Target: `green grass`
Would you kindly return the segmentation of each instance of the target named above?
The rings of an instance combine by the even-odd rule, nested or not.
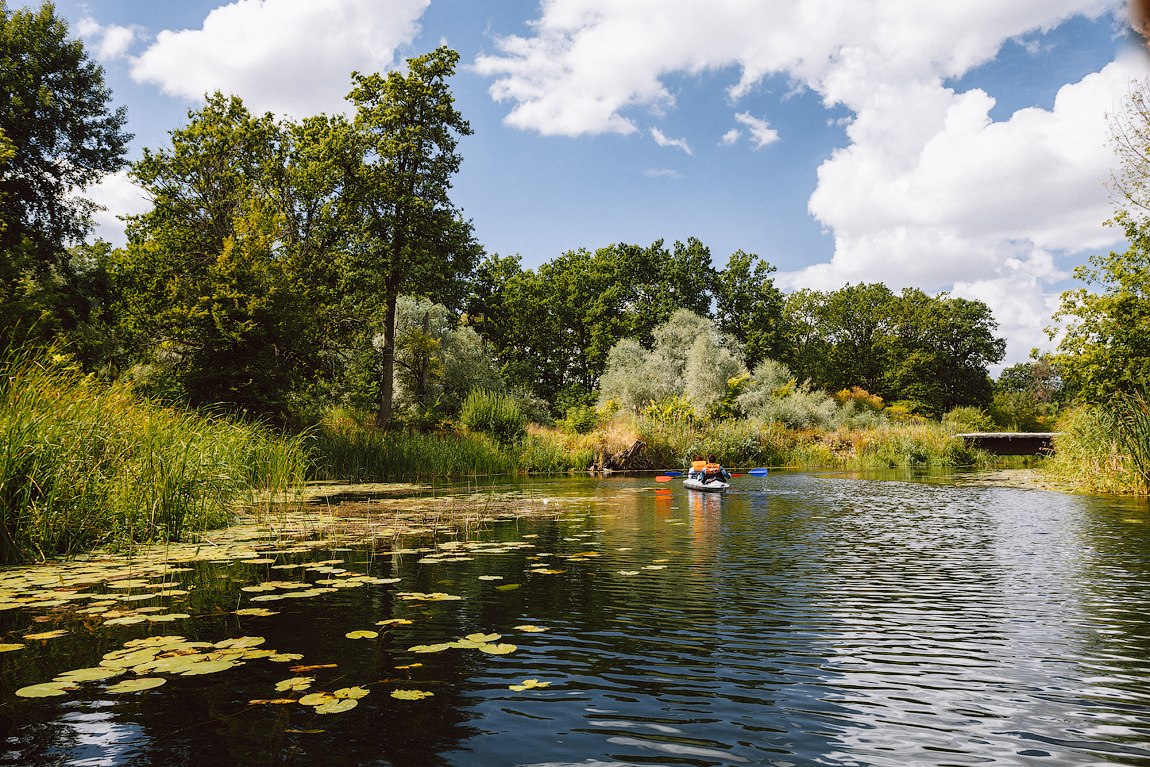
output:
[[[1056,452],[1045,464],[1044,470],[1049,478],[1063,485],[1086,492],[1150,495],[1150,396],[1142,392],[1116,397],[1107,407],[1085,406],[1071,409],[1064,414],[1057,427],[1059,434],[1055,441]]]
[[[157,406],[138,398],[126,383],[109,385],[52,363],[50,353],[38,356],[15,353],[0,362],[0,562],[10,563],[76,553],[100,544],[134,541],[178,540],[191,533],[227,524],[239,503],[251,503],[257,491],[284,490],[305,478],[307,460],[300,437],[277,436],[259,427],[225,418]]]

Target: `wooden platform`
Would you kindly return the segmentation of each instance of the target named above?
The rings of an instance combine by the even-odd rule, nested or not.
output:
[[[997,455],[1046,455],[1054,452],[1054,438],[1058,433],[1016,433],[1000,432],[998,433],[969,433],[959,434],[967,446],[982,449]]]

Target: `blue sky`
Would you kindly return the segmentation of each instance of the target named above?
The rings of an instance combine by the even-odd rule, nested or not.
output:
[[[906,0],[553,0],[542,3],[464,0],[262,0],[158,2],[151,0],[61,0],[56,7],[105,68],[116,104],[127,105],[134,150],[160,147],[207,90],[238,94],[252,110],[299,116],[342,109],[351,71],[383,71],[445,42],[462,54],[453,87],[460,109],[476,133],[460,144],[464,160],[453,194],[489,253],[518,254],[530,268],[572,249],[697,238],[709,246],[718,267],[736,250],[759,254],[777,267],[776,283],[785,288],[835,289],[849,283],[880,281],[987,301],[1009,343],[1007,363],[1024,359],[1032,346],[1051,347],[1043,332],[1073,269],[1094,252],[1122,246],[1102,224],[1114,210],[1105,186],[1114,158],[1107,145],[1106,114],[1118,108],[1132,78],[1150,74],[1148,59],[1128,31],[1125,4],[1118,0],[974,0],[950,6]],[[121,243],[123,230],[114,217],[145,205],[121,175],[90,191],[108,207],[100,234]]]

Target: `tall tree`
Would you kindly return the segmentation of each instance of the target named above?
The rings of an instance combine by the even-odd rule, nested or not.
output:
[[[0,306],[4,306],[0,322],[6,329],[25,318],[56,307],[34,307],[39,289],[66,294],[78,290],[66,246],[83,238],[90,230],[94,204],[77,194],[105,174],[122,168],[129,135],[122,131],[126,118],[125,108],[109,111],[110,93],[105,85],[103,69],[89,60],[80,40],[69,37],[66,23],[56,15],[53,4],[45,3],[37,10],[11,10],[0,0],[0,137],[0,154],[6,148],[12,153],[0,167]]]
[[[753,367],[764,358],[779,358],[785,344],[785,336],[783,318],[785,298],[769,276],[776,268],[755,256],[739,250],[730,257],[725,268],[716,275],[716,321],[720,330],[731,335],[744,346],[747,366]]]
[[[426,275],[470,273],[479,254],[467,224],[461,220],[448,195],[452,176],[458,171],[462,157],[457,153],[458,138],[473,132],[456,108],[447,81],[453,74],[460,55],[445,46],[407,61],[407,73],[393,71],[386,75],[353,73],[354,87],[348,98],[358,107],[352,126],[359,156],[348,168],[347,214],[356,227],[357,241],[349,251],[345,272],[347,292],[371,302],[380,301],[383,330],[377,423],[386,429],[391,420],[395,350],[396,299],[413,273]]]
[[[121,321],[135,342],[137,359],[150,365],[165,390],[197,404],[221,403],[262,415],[285,417],[293,390],[316,373],[330,295],[332,251],[340,242],[325,158],[312,155],[327,143],[324,123],[278,124],[271,115],[252,116],[239,98],[216,94],[198,111],[190,113],[188,125],[171,132],[171,148],[146,151],[132,169],[133,178],[152,196],[153,209],[128,221],[129,245],[119,256],[116,272],[119,286]]]

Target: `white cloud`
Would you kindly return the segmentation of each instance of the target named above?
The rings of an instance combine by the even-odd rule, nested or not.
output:
[[[127,171],[122,171],[104,177],[100,182],[87,188],[84,193],[85,197],[104,207],[105,210],[97,212],[94,217],[96,226],[93,236],[107,241],[116,246],[123,246],[126,242],[124,222],[118,217],[145,213],[151,209],[151,202],[143,190],[128,178]]]
[[[723,145],[732,145],[738,142],[742,134],[737,128],[732,128],[723,135],[720,143]]]
[[[644,171],[643,175],[648,178],[666,178],[677,179],[682,178],[681,174],[676,170],[663,168],[665,169],[648,169]]]
[[[875,281],[983,298],[995,311],[1012,348],[1040,342],[1054,296],[1052,285],[1066,276],[1053,261],[1114,243],[1114,233],[1101,227],[1111,211],[1104,185],[1112,161],[1104,115],[1116,106],[1129,76],[1145,72],[1145,65],[1123,60],[1060,90],[1053,110],[1025,109],[998,123],[989,118],[994,98],[983,91],[956,92],[943,84],[994,58],[1006,41],[1054,28],[1074,16],[1126,18],[1123,0],[975,0],[946,4],[893,0],[828,3],[823,0],[639,0],[547,0],[529,35],[498,39],[498,53],[477,57],[476,70],[493,78],[492,96],[511,105],[506,123],[545,134],[575,135],[635,131],[634,112],[674,109],[675,96],[665,83],[670,75],[736,68],[740,77],[727,93],[736,104],[768,77],[780,74],[820,95],[826,106],[846,108],[847,144],[821,165],[809,210],[835,237],[834,259],[779,278],[780,284],[833,289],[848,282]],[[771,127],[742,110],[735,117],[759,146],[779,138]],[[721,139],[725,145],[739,141],[742,132],[734,128]]]
[[[141,27],[134,25],[130,27],[115,25],[102,25],[90,17],[81,20],[76,27],[77,32],[85,41],[87,46],[93,53],[95,58],[106,61],[116,60],[126,56],[131,45],[143,31]]]
[[[653,138],[658,145],[662,147],[673,147],[681,149],[689,155],[693,154],[685,139],[671,139],[665,135],[659,128],[652,127],[650,131]]]
[[[780,138],[777,131],[771,128],[766,120],[755,118],[747,112],[735,114],[736,120],[745,126],[755,144],[756,148],[760,148],[776,141]]]
[[[351,87],[350,74],[353,70],[368,72],[390,69],[396,62],[398,49],[411,42],[419,30],[418,20],[431,0],[284,0],[237,0],[212,11],[198,30],[161,31],[152,45],[132,62],[132,76],[137,81],[155,84],[170,95],[195,101],[216,90],[241,96],[250,109],[299,116],[346,109],[344,97]]]

